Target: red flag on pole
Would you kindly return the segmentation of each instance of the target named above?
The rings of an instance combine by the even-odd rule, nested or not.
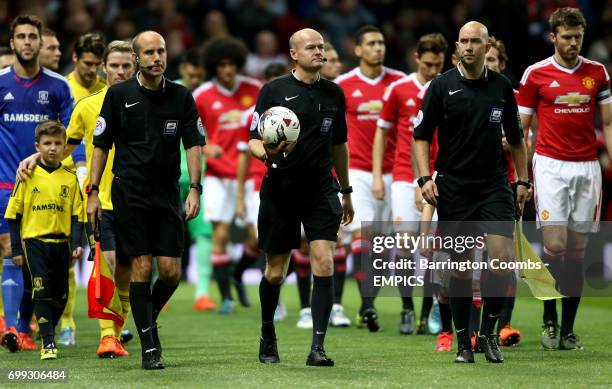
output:
[[[120,299],[116,289],[113,274],[100,248],[99,229],[98,223],[96,223],[96,230],[94,234],[95,244],[92,249],[94,252],[94,264],[88,284],[88,317],[91,318],[105,319],[114,321],[119,327],[123,326],[124,321],[121,315],[122,308]]]

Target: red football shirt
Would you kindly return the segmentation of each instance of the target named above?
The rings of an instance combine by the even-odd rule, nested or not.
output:
[[[439,148],[437,136],[437,131],[433,135],[432,141],[430,145],[430,174],[434,175],[433,174],[435,170],[435,162]],[[417,115],[421,108],[425,94],[431,82],[432,81],[428,81],[424,86],[417,94],[417,105],[416,109]]]
[[[383,106],[383,97],[387,88],[390,84],[406,75],[402,72],[384,67],[382,73],[374,79],[367,78],[358,67],[340,76],[334,80],[343,90],[346,102],[346,115],[348,131],[349,168],[370,172],[372,171],[372,147],[378,119]],[[383,174],[391,173],[395,154],[395,133],[389,135],[389,139],[384,153]]]
[[[249,178],[254,180],[254,192],[260,192],[262,182],[264,177],[267,172],[267,168],[264,163],[256,158],[251,157],[250,159],[248,177]],[[254,105],[248,109],[243,116],[242,124],[247,131],[247,135],[250,130],[255,105]],[[239,142],[238,147],[239,151],[246,149],[248,150],[248,142],[249,140],[247,136],[244,146]]]
[[[425,86],[419,82],[415,72],[392,83],[387,90],[383,98],[383,108],[377,123],[378,127],[389,130],[395,129],[396,133],[396,147],[393,167],[392,171],[393,181],[402,181],[413,182],[415,178],[413,173],[411,157],[411,149],[413,133],[413,120],[417,115],[420,105],[418,96]]]
[[[262,84],[254,79],[242,76],[238,76],[233,90],[226,89],[215,80],[206,82],[194,91],[194,98],[201,118],[207,131],[207,145],[221,145],[224,154],[219,158],[207,158],[206,176],[236,179],[237,163],[239,153],[238,142],[248,142],[250,132],[242,123],[244,112],[254,104]]]
[[[536,146],[537,153],[554,159],[572,161],[597,160],[597,151],[594,127],[595,112],[597,104],[608,104],[612,102],[609,77],[605,67],[599,63],[579,56],[577,65],[572,70],[560,66],[552,56],[527,68],[521,80],[518,100],[519,112],[523,114],[536,114],[538,118],[538,126]]]

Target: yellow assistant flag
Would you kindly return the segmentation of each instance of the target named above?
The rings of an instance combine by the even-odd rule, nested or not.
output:
[[[94,259],[94,264],[88,284],[88,317],[101,319],[112,320],[121,328],[125,321],[121,315],[122,309],[122,304],[115,286],[114,277],[100,247],[100,242],[96,241],[92,249],[95,250]]]
[[[555,289],[555,280],[529,242],[522,232],[520,221],[517,221],[515,225],[515,236],[514,243],[517,262],[539,264],[538,266],[525,266],[519,270],[519,275],[525,282],[531,291],[533,296],[541,300],[545,300],[558,299],[564,297]]]

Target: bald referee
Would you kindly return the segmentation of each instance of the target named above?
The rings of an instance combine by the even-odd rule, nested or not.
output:
[[[471,234],[448,224],[453,221],[480,221],[476,232],[479,236],[486,234],[486,247],[490,257],[507,262],[514,260],[513,245],[513,232],[515,213],[513,193],[508,182],[506,162],[502,146],[502,125],[517,171],[517,202],[521,209],[528,196],[529,185],[526,168],[526,151],[516,103],[510,82],[503,76],[484,67],[485,55],[489,48],[487,27],[477,22],[469,22],[462,27],[456,45],[461,59],[457,66],[432,81],[416,119],[414,132],[416,157],[419,169],[424,175],[417,180],[424,197],[429,203],[438,207],[438,215],[446,234]],[[497,338],[493,333],[513,271],[489,268],[481,278],[483,301],[483,316],[477,343],[483,350],[487,361],[500,364],[504,359],[498,347]],[[471,271],[453,273],[450,280],[450,304],[458,340],[457,363],[474,363],[474,357],[468,330],[472,298]],[[435,183],[429,173],[429,145],[437,128],[439,147],[435,165],[438,174]]]
[[[89,220],[101,219],[102,211],[98,197],[98,188],[110,147],[115,147],[111,197],[117,224],[117,240],[124,253],[131,258],[130,302],[134,319],[140,338],[142,350],[142,367],[147,370],[164,368],[161,358],[161,348],[156,321],[161,310],[177,288],[181,271],[180,260],[183,249],[183,218],[179,195],[178,181],[180,174],[180,142],[182,141],[187,154],[188,169],[191,185],[185,204],[185,220],[198,215],[201,191],[201,147],[204,143],[204,130],[190,90],[163,77],[166,66],[166,51],[164,38],[156,32],[146,31],[137,35],[132,42],[135,58],[140,70],[134,78],[109,87],[94,131],[93,150],[87,208]],[[151,288],[152,255],[156,257],[160,277]]]
[[[325,62],[324,40],[316,30],[304,29],[293,34],[290,40],[290,54],[296,66],[291,73],[268,82],[259,93],[251,127],[249,147],[254,157],[267,162],[269,168],[261,187],[258,226],[260,247],[266,254],[266,268],[259,288],[262,320],[259,359],[262,363],[280,363],[273,319],[279,296],[281,284],[286,276],[291,250],[300,247],[302,223],[309,243],[313,278],[312,306],[313,330],[311,349],[305,364],[312,366],[333,366],[335,362],[324,353],[324,341],[333,302],[333,258],[340,222],[347,224],[352,220],[354,212],[351,200],[348,173],[347,129],[345,118],[344,94],[337,85],[321,77],[319,73]],[[283,142],[276,148],[263,144],[257,130],[258,118],[272,106],[285,106],[297,114],[301,129],[297,142],[290,144]],[[335,168],[340,185],[330,171]],[[338,192],[343,194],[342,205],[338,197]]]

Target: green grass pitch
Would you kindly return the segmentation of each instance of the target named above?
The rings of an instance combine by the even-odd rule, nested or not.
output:
[[[259,364],[258,359],[259,308],[256,286],[249,289],[254,306],[248,309],[238,308],[234,315],[225,318],[214,312],[196,312],[192,310],[193,288],[182,284],[172,299],[168,310],[162,313],[159,323],[166,369],[161,371],[145,371],[140,369],[140,347],[137,338],[126,346],[132,354],[126,358],[110,360],[98,359],[95,354],[99,335],[97,321],[86,318],[85,290],[78,290],[77,323],[77,347],[60,348],[60,358],[55,361],[40,361],[38,352],[25,352],[10,354],[3,349],[0,355],[0,368],[69,368],[69,387],[148,388],[241,388],[260,387],[264,388],[307,387],[329,388],[442,387],[587,387],[612,385],[612,298],[584,298],[579,311],[576,328],[586,349],[580,351],[544,352],[539,345],[542,306],[540,302],[530,298],[518,298],[512,323],[523,332],[523,340],[516,348],[503,348],[507,362],[500,365],[487,364],[482,355],[477,353],[475,365],[457,365],[453,363],[454,353],[433,353],[435,336],[400,336],[397,330],[399,319],[400,303],[398,298],[382,297],[376,300],[383,331],[375,334],[355,328],[329,329],[325,348],[337,365],[332,368],[316,368],[304,366],[310,343],[310,331],[296,329],[298,306],[297,290],[293,284],[283,288],[282,298],[289,310],[289,318],[277,324],[281,364],[272,366]],[[355,283],[347,282],[344,303],[348,315],[353,319],[358,303]],[[8,385],[5,380],[0,387],[24,387],[32,384]],[[421,299],[415,297],[418,314]],[[130,317],[128,327],[135,331]]]

